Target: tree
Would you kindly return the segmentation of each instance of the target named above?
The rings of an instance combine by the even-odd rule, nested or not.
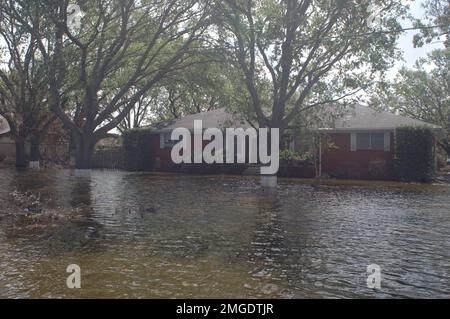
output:
[[[19,21],[29,32],[35,36],[41,53],[48,67],[50,108],[61,120],[71,135],[75,145],[75,155],[76,167],[80,169],[90,168],[93,151],[97,142],[106,136],[122,122],[140,99],[168,75],[173,72],[194,64],[196,59],[194,47],[200,45],[200,40],[209,24],[209,1],[191,0],[143,0],[138,2],[131,0],[111,0],[77,1],[83,12],[80,28],[74,28],[67,24],[73,17],[68,4],[76,4],[66,0],[13,0],[12,9],[4,11]],[[79,97],[72,107],[65,110],[62,106],[62,98],[61,93],[63,84]],[[46,18],[48,25],[37,24],[31,17],[31,11],[38,11]]]
[[[414,37],[414,43],[416,47],[420,47],[426,44],[428,44],[437,39],[445,38],[444,44],[447,48],[450,47],[450,2],[447,0],[428,0],[422,5],[426,10],[425,14],[428,20],[424,22],[419,20],[415,21],[415,27],[421,28],[421,32]]]
[[[338,101],[347,101],[366,88],[391,65],[397,53],[395,44],[400,26],[397,19],[406,9],[397,1],[378,1],[378,11],[370,11],[370,1],[290,0],[227,0],[219,4],[223,17],[217,28],[220,36],[219,43],[227,53],[230,61],[239,67],[248,92],[251,111],[261,127],[278,128],[282,131],[301,114],[316,107]],[[370,22],[380,14],[384,15],[378,30],[374,30]]]
[[[6,67],[0,68],[0,114],[6,118],[11,128],[11,136],[16,145],[16,167],[24,167],[28,164],[25,152],[25,142],[29,139],[31,143],[30,160],[35,162],[40,160],[40,141],[55,118],[50,113],[47,106],[47,83],[42,59],[36,54],[37,48],[35,39],[10,16],[3,15],[0,21],[0,38],[2,58],[1,64]],[[34,16],[35,20],[40,18]]]
[[[425,59],[420,59],[412,69],[403,67],[395,80],[379,86],[377,94],[373,96],[372,101],[373,105],[393,111],[397,111],[404,115],[443,127],[447,132],[446,137],[439,141],[440,145],[450,157],[450,49],[440,49],[434,51]]]
[[[160,122],[180,118],[187,115],[205,112],[220,108],[231,107],[234,103],[232,98],[235,93],[233,81],[236,80],[231,74],[228,66],[220,61],[216,53],[212,52],[202,52],[201,54],[205,59],[200,63],[192,66],[184,72],[170,77],[155,91],[155,106],[152,108],[155,115],[154,120]]]
[[[150,112],[152,108],[155,105],[157,97],[156,94],[145,94],[139,98],[135,105],[125,117],[122,122],[118,125],[118,129],[122,134],[129,130],[142,127],[142,126],[150,124],[151,119],[150,118]]]

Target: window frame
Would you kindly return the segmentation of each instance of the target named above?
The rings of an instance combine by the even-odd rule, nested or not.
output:
[[[167,149],[172,148],[181,141],[181,139],[177,140],[172,140],[171,138],[172,134],[171,132],[169,133],[161,133],[160,136],[160,148],[163,149]]]
[[[377,152],[391,152],[391,132],[387,131],[360,131],[358,132],[351,132],[351,151],[354,152],[372,151]],[[369,141],[368,140],[369,146],[367,147],[361,147],[359,137],[362,135],[368,135]],[[379,137],[383,136],[383,147],[379,147],[375,148],[374,145],[375,135],[379,135]]]

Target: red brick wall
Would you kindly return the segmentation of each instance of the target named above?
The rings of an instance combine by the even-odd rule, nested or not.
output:
[[[323,174],[334,175],[338,177],[369,179],[374,178],[373,173],[371,175],[371,162],[385,162],[386,169],[383,178],[389,178],[391,173],[393,160],[395,155],[394,134],[391,134],[391,145],[390,152],[378,151],[351,151],[351,133],[334,133],[329,135],[330,140],[338,149],[331,149],[324,152],[322,160]]]
[[[158,171],[158,170],[167,171],[165,170],[172,171],[176,167],[181,165],[174,164],[171,157],[172,147],[167,147],[163,149],[160,148],[160,134],[156,134],[151,136],[150,146],[151,148],[152,154],[154,154],[154,158],[156,161],[155,170]],[[207,146],[211,141],[203,141],[203,147]],[[191,144],[194,148],[194,140],[195,138],[193,134],[192,137]],[[224,140],[224,148],[226,144]],[[207,164],[204,165],[208,166]],[[247,156],[248,158],[248,152]],[[247,150],[248,151],[248,147]]]
[[[155,167],[156,170],[164,169],[164,168],[169,166],[173,164],[172,160],[171,159],[171,148],[167,148],[161,149],[160,146],[160,134],[156,134],[151,136],[150,144],[151,150],[153,155],[154,153],[154,160],[159,159],[160,162],[155,164],[156,166],[161,165],[161,167]]]
[[[151,136],[150,146],[155,159],[159,159],[159,166],[157,162],[156,165],[155,170],[171,170],[175,165],[172,160],[171,154],[172,150],[172,147],[167,147],[163,149],[160,148],[160,134],[156,134]],[[194,136],[192,136],[191,146],[195,145],[194,144]],[[210,142],[206,141],[203,141],[203,146],[205,146]]]

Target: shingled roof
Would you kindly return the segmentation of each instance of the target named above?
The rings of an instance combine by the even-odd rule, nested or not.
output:
[[[355,105],[354,108],[350,109],[346,114],[335,119],[330,127],[322,127],[317,129],[320,131],[347,131],[370,130],[394,130],[397,128],[404,126],[425,126],[434,129],[440,129],[441,127],[433,124],[385,111],[377,111],[367,106],[361,105]]]
[[[323,123],[315,127],[310,128],[315,131],[343,131],[388,130],[394,130],[399,127],[406,126],[426,126],[435,129],[440,129],[441,127],[422,121],[384,111],[376,111],[367,106],[361,105],[356,105],[347,111],[342,113],[340,108],[339,115],[331,116],[334,111],[338,112],[336,108],[328,107],[328,110],[323,110],[324,113],[322,117]],[[177,128],[185,128],[190,130],[194,130],[194,120],[202,120],[203,128],[225,128],[229,127],[236,128],[248,128],[252,126],[245,121],[235,119],[232,114],[228,113],[225,108],[215,110],[186,116],[180,119],[158,123],[150,127],[159,132],[170,132]]]
[[[158,123],[151,126],[154,129],[159,132],[170,132],[175,129],[180,128],[185,128],[190,130],[194,130],[194,120],[202,120],[202,124],[204,129],[213,128],[217,128],[221,129],[230,127],[231,128],[237,127],[242,128],[248,128],[252,126],[249,123],[245,121],[236,120],[234,116],[226,111],[224,108],[219,109],[187,116],[180,119]]]

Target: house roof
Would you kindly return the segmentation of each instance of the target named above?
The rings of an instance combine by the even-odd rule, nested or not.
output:
[[[10,131],[10,127],[8,123],[5,118],[0,115],[0,135],[3,134],[8,133]]]
[[[377,111],[367,106],[357,104],[345,114],[334,119],[333,124],[329,127],[323,127],[317,128],[314,130],[325,131],[347,131],[370,130],[394,130],[399,127],[406,126],[426,126],[435,129],[441,129],[441,127],[433,124],[385,111]]]
[[[213,128],[220,128],[237,127],[246,129],[252,126],[246,121],[242,120],[238,120],[231,114],[226,111],[224,108],[219,109],[187,116],[179,119],[158,123],[150,126],[159,132],[170,132],[175,129],[180,128],[185,128],[190,130],[194,130],[194,120],[202,120],[202,124],[204,129]]]
[[[352,131],[383,130],[394,130],[399,127],[406,126],[427,126],[433,129],[440,129],[441,127],[432,124],[384,111],[376,111],[364,105],[357,105],[344,112],[330,106],[323,110],[322,123],[310,128],[315,131],[339,132]],[[204,129],[211,128],[225,128],[229,127],[250,128],[251,126],[246,120],[236,120],[234,116],[227,112],[225,108],[215,110],[186,116],[180,119],[158,123],[150,127],[159,132],[170,132],[177,128],[185,128],[190,130],[194,130],[194,120],[202,120]],[[333,112],[336,113],[333,117]]]

